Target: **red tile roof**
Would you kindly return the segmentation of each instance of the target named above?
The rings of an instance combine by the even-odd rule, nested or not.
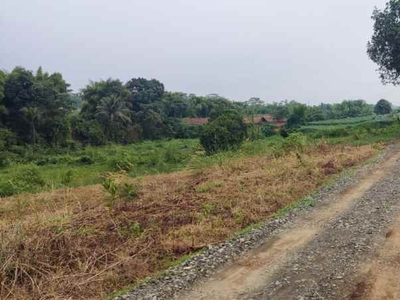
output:
[[[208,118],[184,118],[181,122],[187,125],[204,125],[208,123]]]
[[[283,127],[286,123],[286,121],[282,120],[277,121],[273,116],[268,114],[263,114],[265,115],[248,116],[244,118],[244,122],[247,124],[253,123],[256,124],[272,123],[278,127]],[[204,125],[208,123],[208,118],[184,118],[183,120],[182,118],[182,123],[188,125]]]

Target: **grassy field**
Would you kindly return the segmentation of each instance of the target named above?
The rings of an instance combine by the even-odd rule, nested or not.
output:
[[[236,233],[264,220],[308,195],[318,187],[331,180],[332,175],[361,163],[373,156],[384,146],[381,142],[392,140],[399,136],[400,126],[395,123],[360,133],[355,129],[339,137],[319,138],[298,133],[284,139],[279,136],[245,143],[240,150],[205,156],[196,140],[178,140],[159,142],[149,142],[127,146],[110,146],[99,148],[87,148],[83,150],[55,155],[38,155],[26,163],[14,162],[1,170],[0,187],[4,193],[11,185],[14,196],[2,198],[0,204],[0,229],[2,241],[0,251],[0,299],[102,299],[124,287],[163,270],[206,245],[220,242]],[[324,132],[329,125],[319,125]],[[354,134],[361,134],[356,140]]]
[[[0,163],[0,196],[9,196],[22,193],[32,193],[66,187],[75,187],[101,183],[108,173],[120,172],[132,177],[174,172],[184,169],[199,169],[208,167],[226,160],[257,154],[276,155],[288,144],[281,137],[277,136],[256,141],[248,141],[237,151],[221,153],[210,157],[205,155],[200,146],[198,140],[179,140],[148,142],[126,146],[114,145],[102,147],[88,147],[84,149],[57,154],[51,153],[37,153],[33,151],[16,156],[11,154],[6,154],[7,159],[6,163]],[[378,117],[374,119],[364,117],[360,118],[316,122],[300,127],[299,132],[316,141],[323,139],[330,143],[337,143],[357,145],[379,142],[387,142],[398,136],[399,126],[393,119]]]
[[[323,138],[328,140],[332,143],[344,142],[345,143],[350,142],[354,144],[358,144],[376,142],[378,141],[383,142],[389,141],[397,136],[399,128],[399,122],[390,116],[368,116],[366,117],[352,118],[332,120],[327,120],[315,122],[311,122],[301,127],[298,131],[309,136],[310,138],[319,139]]]

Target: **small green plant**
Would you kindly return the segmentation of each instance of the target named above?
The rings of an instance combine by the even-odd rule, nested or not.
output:
[[[135,199],[139,196],[139,193],[141,188],[139,184],[128,183],[124,183],[120,189],[120,196],[127,202],[129,202]]]
[[[196,188],[196,192],[203,193],[207,192],[212,189],[215,188],[223,186],[223,183],[220,181],[210,181],[212,182],[208,182]]]
[[[294,151],[299,152],[303,151],[306,147],[308,143],[306,136],[300,133],[294,133],[284,140],[284,144],[283,146],[286,151]]]
[[[113,199],[115,199],[117,194],[118,188],[118,187],[114,179],[110,178],[106,178],[103,182],[102,185],[104,188],[109,194]]]
[[[205,217],[209,217],[212,214],[215,209],[215,204],[205,204],[202,206],[202,210]]]
[[[73,172],[72,170],[68,170],[65,174],[62,175],[61,179],[61,183],[65,186],[69,186],[71,183],[73,179]]]
[[[11,165],[11,161],[7,155],[1,154],[0,155],[0,169],[2,168],[6,168],[10,166]]]
[[[243,226],[243,225],[245,222],[245,217],[242,211],[243,210],[237,209],[233,212],[234,215],[235,223],[239,225]]]
[[[137,237],[140,236],[140,235],[142,231],[140,224],[141,223],[139,223],[135,221],[136,222],[131,223],[129,227],[129,231],[131,236]]]

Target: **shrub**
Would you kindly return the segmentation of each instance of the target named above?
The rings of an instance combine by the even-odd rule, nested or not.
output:
[[[25,167],[20,170],[14,175],[9,179],[0,181],[0,196],[9,196],[20,193],[25,192],[36,192],[46,185],[46,183],[37,167],[32,165]]]
[[[29,187],[41,187],[45,185],[46,183],[44,179],[42,177],[39,170],[36,166],[29,166],[27,167],[22,169],[14,178],[16,182],[19,182],[24,184]]]
[[[381,115],[390,114],[392,111],[392,104],[388,101],[384,99],[382,99],[378,101],[374,108],[374,112],[379,115]]]
[[[0,151],[4,151],[8,149],[10,149],[11,146],[16,144],[16,139],[17,141],[16,135],[11,131],[7,129],[1,128],[0,129]]]
[[[62,175],[61,179],[61,183],[66,186],[69,186],[71,183],[73,179],[73,172],[72,170],[68,170],[65,174]]]
[[[1,168],[5,168],[9,166],[10,166],[11,162],[11,161],[7,154],[5,153],[0,153],[0,170]]]
[[[0,182],[0,197],[5,197],[13,195],[18,193],[19,192],[18,188],[14,185],[12,181],[2,181],[4,182]]]
[[[90,165],[94,163],[93,159],[91,157],[87,156],[84,156],[80,157],[77,161],[78,164],[83,165]]]
[[[112,178],[108,178],[104,180],[102,184],[105,190],[110,194],[113,199],[116,197],[118,189],[118,187],[115,181],[116,180],[110,179]]]
[[[243,142],[246,135],[246,127],[241,116],[237,112],[233,111],[227,111],[212,121],[204,127],[200,138],[200,142],[203,147],[208,155],[209,155],[222,150],[228,150],[238,148]]]
[[[265,137],[270,137],[276,135],[276,133],[275,126],[273,124],[267,123],[262,127],[262,132]]]
[[[120,196],[122,197],[124,201],[129,202],[135,199],[139,196],[139,194],[141,187],[139,184],[125,183],[120,187]]]
[[[308,143],[306,136],[300,133],[294,133],[284,140],[284,144],[283,146],[285,150],[290,151],[303,151],[307,145]]]

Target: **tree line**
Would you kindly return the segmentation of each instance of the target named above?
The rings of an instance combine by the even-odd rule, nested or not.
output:
[[[91,82],[78,93],[73,93],[68,84],[60,73],[47,73],[40,68],[35,72],[17,66],[9,73],[0,70],[0,150],[14,144],[53,147],[73,147],[76,143],[98,145],[102,145],[108,142],[121,143],[131,143],[143,140],[150,140],[168,138],[188,138],[199,137],[201,128],[183,124],[182,118],[215,118],[227,111],[236,111],[241,117],[262,114],[272,114],[277,120],[286,119],[289,126],[295,127],[305,122],[327,119],[363,116],[373,114],[375,108],[362,100],[346,100],[337,104],[322,104],[318,106],[307,106],[294,101],[284,101],[267,104],[255,97],[243,102],[235,102],[215,94],[205,96],[167,91],[162,83],[155,79],[133,78],[125,83],[117,79],[110,79]]]

